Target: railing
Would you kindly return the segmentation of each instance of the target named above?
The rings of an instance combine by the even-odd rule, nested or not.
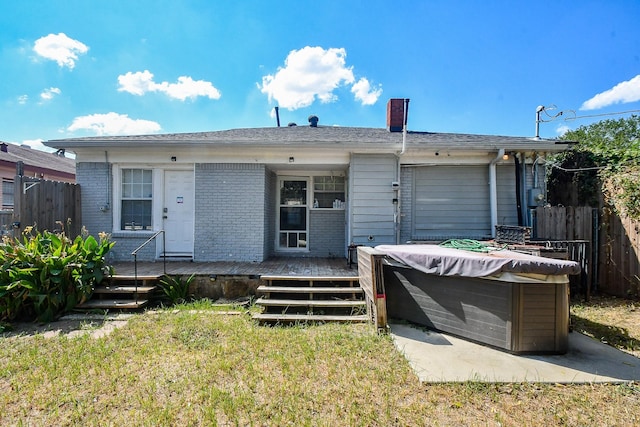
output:
[[[135,300],[137,304],[138,298],[138,278],[137,257],[137,253],[148,244],[153,241],[162,233],[162,240],[163,256],[162,254],[163,262],[163,271],[166,276],[166,265],[165,242],[165,230],[160,230],[153,235],[143,243],[131,253],[134,258],[134,276],[135,296]]]

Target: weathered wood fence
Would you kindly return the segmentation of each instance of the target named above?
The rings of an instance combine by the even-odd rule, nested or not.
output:
[[[534,240],[548,240],[553,246],[562,245],[568,248],[570,258],[580,262],[583,268],[587,268],[587,276],[582,276],[586,283],[581,283],[589,296],[591,290],[597,290],[607,294],[625,297],[640,296],[640,222],[620,217],[608,209],[601,210],[589,207],[538,207],[535,213]]]
[[[59,231],[63,229],[68,237],[74,238],[81,233],[82,222],[81,211],[81,197],[80,186],[76,184],[38,179],[22,176],[16,176],[14,180],[14,210],[10,226],[13,231],[14,235],[21,232],[28,226],[34,226],[39,230]]]

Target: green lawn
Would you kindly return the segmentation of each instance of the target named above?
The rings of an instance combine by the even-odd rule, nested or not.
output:
[[[420,385],[405,359],[396,350],[389,336],[379,335],[368,325],[324,325],[289,327],[266,327],[257,325],[248,314],[237,315],[217,314],[208,303],[200,303],[133,316],[126,325],[101,338],[92,338],[88,333],[75,338],[65,335],[49,338],[41,334],[0,338],[0,425],[141,425],[145,426],[210,425],[306,425],[339,426],[490,425],[494,426],[587,425],[640,425],[640,387],[636,385],[572,385],[460,383],[454,384]]]

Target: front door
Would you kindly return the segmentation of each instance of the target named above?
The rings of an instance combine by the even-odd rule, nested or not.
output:
[[[165,231],[165,243],[166,247],[164,252],[166,256],[193,256],[194,238],[194,175],[193,171],[164,171],[164,196],[163,219],[163,228]]]
[[[285,250],[298,251],[307,250],[308,244],[308,179],[302,178],[280,178],[279,182],[278,219],[278,233],[277,246],[279,250]]]

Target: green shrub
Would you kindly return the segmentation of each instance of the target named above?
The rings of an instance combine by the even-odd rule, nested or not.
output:
[[[45,230],[41,232],[31,227],[26,227],[21,239],[5,237],[0,244],[0,321],[21,318],[43,322],[47,322],[52,320],[90,298],[96,284],[101,282],[110,269],[106,264],[105,256],[115,243],[110,241],[108,235],[101,232],[99,242],[92,236],[79,236],[72,240],[63,233],[53,233]]]
[[[193,274],[186,279],[184,279],[179,275],[172,276],[170,275],[164,275],[160,280],[159,285],[163,295],[162,296],[163,301],[167,302],[173,305],[187,302],[189,295],[189,287],[195,276],[195,274]]]

